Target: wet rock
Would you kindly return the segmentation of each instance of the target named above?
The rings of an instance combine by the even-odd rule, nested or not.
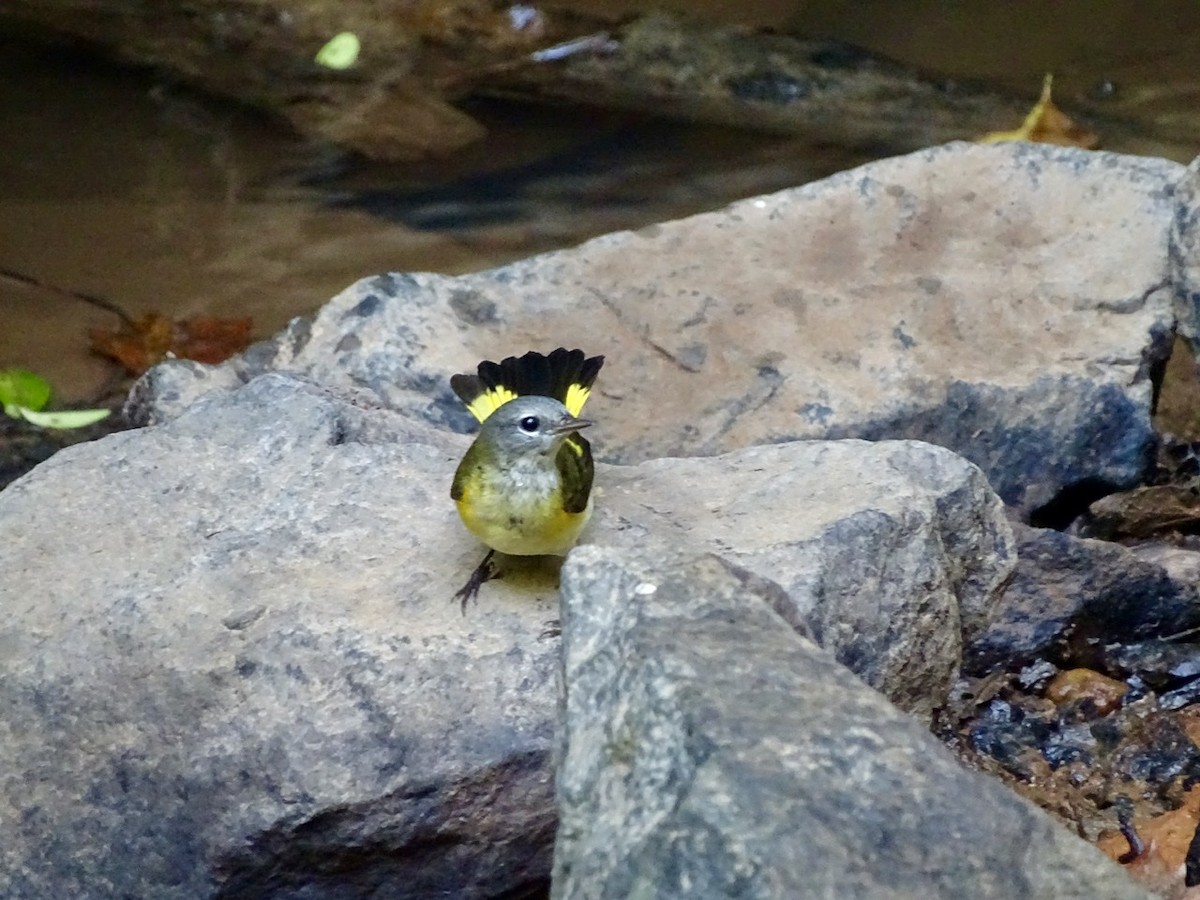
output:
[[[1047,734],[1040,748],[1043,756],[1053,769],[1075,762],[1092,764],[1098,743],[1094,732],[1087,722],[1062,723]]]
[[[1104,644],[1172,635],[1200,625],[1200,587],[1191,574],[1193,553],[1136,552],[1116,544],[1075,537],[1056,531],[1015,526],[1018,559],[1012,580],[1006,586],[989,628],[964,651],[964,670],[976,676],[1000,668],[1016,668],[1044,656],[1052,660],[1074,655],[1077,664],[1091,665],[1102,657]],[[1071,647],[1066,646],[1067,634],[1071,634]]]
[[[1018,682],[1022,689],[1028,691],[1040,691],[1058,672],[1058,668],[1046,660],[1042,659],[1023,667],[1018,674]]]
[[[565,715],[557,788],[561,812],[552,896],[557,898],[726,896],[949,897],[1148,897],[1114,865],[1030,805],[983,777],[965,770],[922,729],[864,686],[815,645],[796,634],[769,608],[775,591],[756,577],[711,557],[677,561],[597,547],[576,550],[563,570],[563,699]]]
[[[750,445],[810,438],[917,438],[949,447],[977,463],[1006,502],[1043,524],[1063,525],[1097,496],[1138,483],[1152,465],[1151,374],[1169,351],[1177,298],[1166,234],[1181,214],[1172,192],[1184,169],[1163,161],[1016,143],[994,146],[955,144],[875,163],[813,184],[634,233],[616,234],[491,271],[458,277],[394,274],[364,280],[330,301],[300,338],[290,333],[272,350],[228,365],[241,377],[268,369],[299,373],[336,392],[410,413],[436,425],[467,431],[473,424],[446,386],[446,374],[531,347],[583,346],[610,359],[590,410],[605,427],[602,458],[615,462],[714,454]],[[190,382],[188,371],[177,367],[139,398],[132,411],[142,422],[168,419],[217,382]]]
[[[1104,647],[1103,654],[1106,669],[1125,676],[1135,675],[1154,688],[1160,690],[1174,686],[1200,675],[1200,646],[1194,643],[1186,643],[1164,640],[1152,640],[1143,642],[1115,643]]]
[[[555,817],[550,763],[558,644],[536,637],[555,614],[556,572],[537,561],[512,565],[463,616],[450,596],[480,559],[481,548],[463,530],[446,492],[465,438],[394,411],[352,403],[311,382],[267,374],[229,393],[216,391],[167,423],[65,450],[0,494],[0,701],[6,710],[0,725],[0,897],[516,896],[546,890]],[[596,518],[586,536],[626,547],[715,549],[746,567],[784,579],[764,614],[814,631],[869,679],[919,710],[956,670],[964,633],[980,631],[1012,562],[1009,531],[998,500],[977,468],[941,448],[911,443],[801,442],[754,448],[712,459],[660,460],[630,468],[600,466]],[[716,633],[749,666],[758,657],[717,622]]]
[[[968,732],[968,739],[973,750],[996,761],[1006,770],[1027,781],[1035,777],[1032,760],[1042,753],[1043,745],[1054,732],[1053,724],[1044,717],[1027,711],[1019,705],[1002,698],[994,698],[982,708]]]
[[[1200,701],[1200,678],[1193,678],[1173,690],[1165,692],[1159,697],[1159,704],[1161,708],[1169,710],[1181,709]]]
[[[1183,792],[1200,778],[1200,750],[1192,738],[1197,732],[1187,713],[1151,694],[1136,695],[1132,688],[1121,697],[1121,705],[1106,713],[1094,703],[1078,696],[1057,706],[1048,699],[1013,689],[1005,689],[981,703],[974,716],[960,717],[956,728],[943,720],[940,729],[970,765],[1000,775],[1023,796],[1058,814],[1071,829],[1094,838],[1115,826],[1111,807],[1123,797],[1133,799],[1138,819],[1157,815],[1178,805]]]
[[[1148,699],[1128,706],[1092,727],[1096,736],[1109,745],[1111,758],[1107,768],[1111,777],[1129,783],[1142,781],[1165,798],[1179,784],[1193,784],[1200,779],[1200,749],[1188,736],[1174,714]]]

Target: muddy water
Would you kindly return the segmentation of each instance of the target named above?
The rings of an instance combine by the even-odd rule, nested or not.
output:
[[[486,143],[446,161],[398,167],[362,165],[328,148],[308,146],[254,113],[198,97],[144,72],[127,72],[0,34],[0,265],[53,284],[109,297],[133,314],[154,310],[181,317],[197,314],[254,317],[258,334],[268,335],[294,315],[308,313],[358,277],[390,270],[470,271],[583,240],[593,235],[718,207],[734,199],[807,181],[864,161],[832,150],[815,151],[794,141],[654,122],[622,115],[480,103],[471,110],[491,129]],[[1200,82],[1193,63],[1200,38],[1200,4],[1153,1],[1059,4],[1049,24],[1041,0],[945,3],[940,0],[823,0],[819,2],[707,3],[703,14],[846,39],[944,73],[993,78],[1036,94],[1043,71],[1056,71],[1061,92],[1177,133],[1199,134]],[[114,324],[112,316],[70,299],[0,278],[0,366],[24,365],[50,376],[65,399],[85,398],[105,380],[107,367],[86,353],[85,327]]]

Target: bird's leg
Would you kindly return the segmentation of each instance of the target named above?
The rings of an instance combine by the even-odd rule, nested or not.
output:
[[[492,561],[495,554],[495,550],[490,549],[480,564],[473,572],[464,586],[454,594],[454,599],[461,600],[461,608],[464,616],[468,600],[476,598],[483,583],[494,578],[499,574],[492,565]]]

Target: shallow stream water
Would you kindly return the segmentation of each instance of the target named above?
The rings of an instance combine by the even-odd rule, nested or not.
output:
[[[383,271],[425,270],[452,273],[476,270],[606,233],[719,207],[733,200],[812,180],[865,161],[863,155],[782,138],[608,112],[477,101],[469,109],[490,128],[484,143],[447,159],[404,165],[367,164],[328,147],[308,144],[254,112],[193,93],[151,72],[127,70],[0,31],[0,266],[60,287],[108,297],[132,314],[252,316],[257,336],[269,335],[293,316],[309,313],[351,281]],[[1040,0],[1010,0],[1006,3],[869,0],[673,4],[720,22],[734,21],[847,40],[943,74],[988,79],[1036,98],[1044,71],[1056,72],[1056,96],[1077,98],[1178,135],[1200,135],[1200,79],[1194,63],[1200,39],[1200,4],[1120,1],[1056,4],[1052,19]],[[51,378],[63,400],[81,400],[98,391],[112,370],[87,352],[86,326],[116,324],[112,315],[59,294],[0,278],[0,366],[27,366]],[[645,6],[583,0],[575,5],[608,15]]]

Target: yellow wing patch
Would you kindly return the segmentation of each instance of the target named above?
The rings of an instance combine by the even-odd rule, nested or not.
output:
[[[586,387],[579,384],[572,384],[568,389],[564,404],[573,416],[578,416],[586,402],[590,394],[590,387]]]
[[[498,386],[482,393],[469,404],[468,408],[478,421],[482,422],[503,405],[518,396],[515,392],[504,386]]]

